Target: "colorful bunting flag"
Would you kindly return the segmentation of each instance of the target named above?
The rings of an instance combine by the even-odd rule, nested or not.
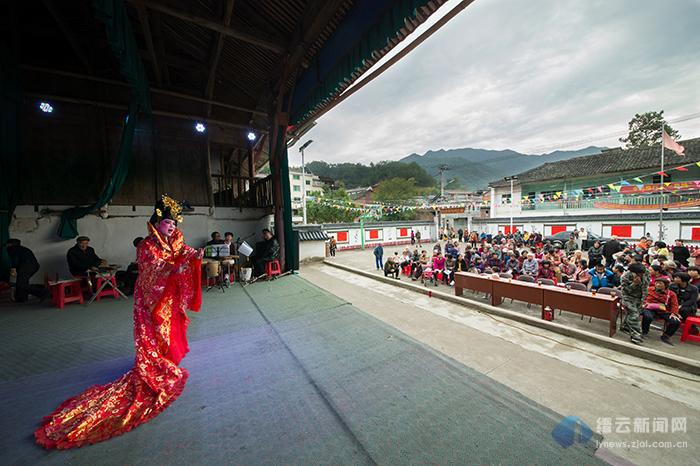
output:
[[[633,178],[633,181],[635,181],[639,183],[643,183],[642,179],[640,177],[637,177]]]
[[[687,168],[683,166],[681,166],[674,168],[678,171],[688,171],[688,168]]]

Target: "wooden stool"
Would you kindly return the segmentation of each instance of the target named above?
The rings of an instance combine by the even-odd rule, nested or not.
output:
[[[682,342],[689,341],[687,340],[693,341],[700,342],[700,335],[694,335],[690,334],[693,325],[700,326],[700,317],[690,316],[692,317],[687,317],[683,325],[683,328],[680,340]]]
[[[70,279],[66,280],[47,281],[53,304],[60,309],[64,308],[65,304],[75,302],[84,303],[82,288],[82,281],[79,279]]]

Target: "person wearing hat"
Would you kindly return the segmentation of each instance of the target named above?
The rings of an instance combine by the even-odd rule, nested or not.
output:
[[[623,323],[620,330],[630,334],[631,342],[638,345],[642,345],[642,330],[640,318],[643,309],[642,307],[647,295],[649,286],[649,274],[643,264],[635,262],[629,266],[628,271],[622,276],[621,280],[622,304],[627,312]]]
[[[651,324],[655,318],[661,318],[666,322],[664,331],[661,337],[661,341],[672,346],[670,339],[679,327],[681,322],[681,318],[679,314],[679,306],[677,296],[673,291],[669,290],[670,280],[664,276],[656,279],[654,286],[649,288],[647,295],[644,301],[642,327],[642,336],[648,335]]]
[[[198,311],[201,304],[201,259],[204,251],[186,246],[182,232],[176,226],[182,221],[180,204],[164,195],[155,207],[155,211],[147,225],[149,235],[138,244],[137,253],[139,272],[134,295],[134,321],[135,363],[133,368],[115,381],[104,385],[94,385],[79,395],[65,401],[50,415],[44,418],[34,434],[37,443],[48,449],[67,449],[100,442],[125,433],[150,420],[166,409],[182,392],[188,377],[188,371],[178,365],[189,350],[186,337],[188,322],[186,310]]]

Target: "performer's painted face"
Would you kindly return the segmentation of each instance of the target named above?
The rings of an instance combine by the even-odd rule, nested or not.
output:
[[[171,236],[174,232],[176,228],[176,221],[169,219],[163,219],[157,223],[156,228],[159,233],[167,237]]]

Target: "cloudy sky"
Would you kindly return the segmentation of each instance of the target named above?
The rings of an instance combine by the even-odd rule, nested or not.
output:
[[[595,145],[618,146],[616,133],[624,132],[631,117],[638,112],[663,109],[668,120],[700,112],[700,0],[477,0],[405,58],[323,117],[303,140],[315,140],[306,152],[307,160],[369,163],[433,150],[466,147],[515,150],[532,154]],[[672,125],[686,138],[700,136],[700,117]],[[290,163],[301,163],[296,146],[290,150]],[[458,2],[451,0],[436,15],[444,14]]]

